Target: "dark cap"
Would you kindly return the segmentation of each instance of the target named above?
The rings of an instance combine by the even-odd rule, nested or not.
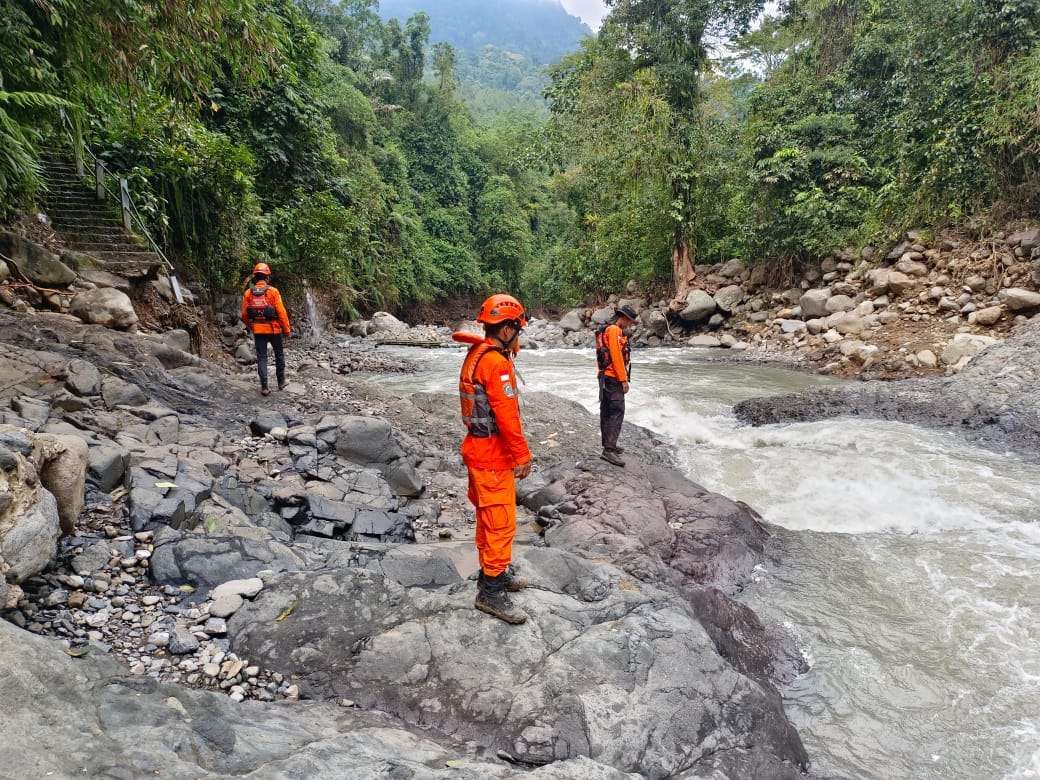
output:
[[[634,321],[638,320],[638,315],[634,308],[630,305],[626,304],[617,308],[617,314],[622,315]]]

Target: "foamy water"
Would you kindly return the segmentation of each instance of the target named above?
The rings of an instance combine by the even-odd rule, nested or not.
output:
[[[817,771],[857,777],[1040,778],[1040,468],[1015,456],[972,447],[956,434],[894,423],[854,419],[751,428],[737,423],[731,405],[749,397],[799,390],[827,380],[773,368],[703,363],[690,351],[648,350],[636,352],[628,419],[663,434],[676,444],[681,465],[694,481],[754,506],[775,528],[786,548],[780,567],[761,570],[755,584],[742,596],[765,619],[785,624],[797,638],[812,669],[783,691],[788,713],[802,734]],[[529,390],[548,390],[597,409],[594,361],[590,351],[552,350],[522,353],[518,363]],[[411,352],[424,367],[419,376],[425,389],[453,390],[462,356]],[[399,379],[403,393],[415,389],[416,376]]]

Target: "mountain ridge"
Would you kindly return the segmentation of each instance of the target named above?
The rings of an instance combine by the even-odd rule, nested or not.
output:
[[[558,0],[497,0],[493,4],[483,0],[381,0],[380,15],[385,19],[396,18],[402,21],[416,12],[424,11],[430,16],[433,42],[448,42],[460,51],[478,53],[489,44],[497,48],[522,54],[536,64],[547,65],[576,49],[583,38],[594,33],[580,18],[569,13]]]

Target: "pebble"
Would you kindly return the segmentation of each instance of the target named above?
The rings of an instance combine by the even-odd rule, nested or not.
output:
[[[51,592],[44,600],[44,604],[49,607],[54,607],[65,604],[69,598],[69,594],[67,590],[57,589]]]
[[[286,698],[291,699],[299,699],[299,686],[294,684],[288,687],[285,692]]]
[[[173,632],[170,639],[169,648],[170,652],[178,655],[182,655],[194,652],[199,648],[199,641],[192,633],[181,627],[177,627]]]
[[[234,594],[225,594],[216,599],[210,607],[210,614],[217,618],[227,618],[234,614],[244,604],[243,599],[240,595]]]
[[[227,626],[225,620],[215,617],[213,617],[206,620],[203,630],[208,634],[212,636],[221,636],[227,634]]]
[[[148,595],[141,599],[141,603],[145,606],[153,606],[161,602],[161,597],[156,596],[152,595]]]
[[[159,631],[151,634],[148,638],[148,643],[157,647],[166,647],[170,642],[170,633],[163,631]]]
[[[224,663],[221,668],[221,676],[226,679],[231,679],[236,677],[240,673],[244,666],[244,662],[240,660],[229,660]]]
[[[259,666],[253,665],[245,668],[245,676],[248,678],[254,678],[259,674],[260,670]]]
[[[208,663],[203,666],[203,673],[208,677],[212,678],[216,678],[220,673],[220,666],[216,663]]]

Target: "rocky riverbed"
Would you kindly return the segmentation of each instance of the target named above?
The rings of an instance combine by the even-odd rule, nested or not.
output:
[[[801,741],[785,716],[777,685],[798,675],[805,662],[780,628],[762,624],[737,598],[756,567],[784,554],[751,508],[700,488],[671,468],[669,447],[641,428],[627,431],[633,463],[622,472],[593,459],[597,423],[581,406],[542,393],[526,396],[528,427],[541,470],[523,485],[518,561],[534,586],[519,597],[532,620],[513,628],[473,610],[475,560],[453,396],[428,393],[402,398],[336,369],[350,360],[335,341],[313,351],[294,341],[292,391],[261,400],[252,377],[239,377],[201,359],[171,369],[151,336],[113,330],[60,313],[0,313],[0,607],[0,671],[4,738],[19,776],[113,773],[195,777],[232,774],[334,776],[436,775],[499,777],[541,766],[534,776],[798,776],[808,764]],[[84,715],[72,721],[54,714],[71,708]]]

